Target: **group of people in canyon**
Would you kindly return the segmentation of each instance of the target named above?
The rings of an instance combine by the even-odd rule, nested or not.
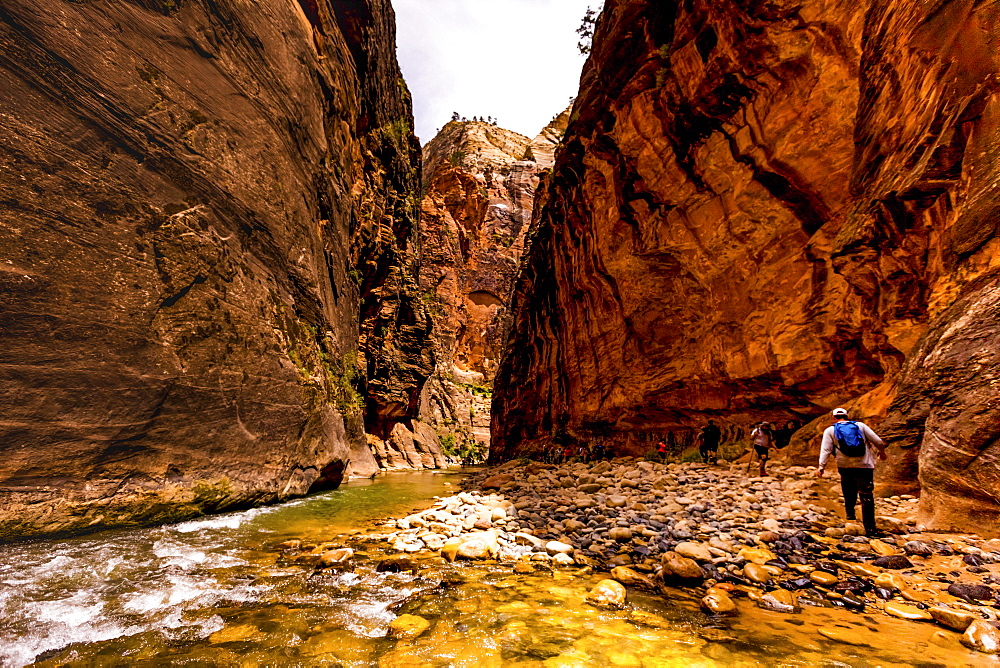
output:
[[[856,520],[856,507],[859,500],[862,510],[862,522],[867,535],[876,535],[874,493],[874,471],[876,458],[883,461],[888,459],[884,442],[866,423],[849,420],[849,412],[844,408],[837,408],[831,413],[835,423],[825,429],[822,438],[816,477],[822,477],[830,459],[835,460],[840,475],[847,520]],[[752,447],[747,466],[748,473],[755,458],[758,463],[758,476],[767,476],[767,465],[772,451],[785,446],[798,425],[793,421],[788,421],[783,429],[776,429],[772,423],[764,421],[755,425],[749,434]],[[723,431],[711,418],[698,435],[699,453],[705,464],[717,464],[719,460],[718,451],[723,439]],[[657,443],[656,458],[666,462],[670,453],[669,446],[662,440]]]
[[[835,460],[841,479],[841,486],[848,520],[856,520],[856,507],[860,501],[863,527],[868,535],[876,535],[874,495],[874,470],[876,459],[883,460],[887,458],[885,442],[864,422],[850,420],[846,408],[837,408],[831,413],[835,423],[825,429],[822,438],[816,476],[822,477],[830,460]],[[748,474],[754,461],[758,461],[758,476],[767,476],[767,465],[772,452],[787,445],[799,424],[789,420],[783,429],[775,428],[771,422],[764,421],[755,425],[750,434],[751,449],[747,467]],[[603,444],[596,442],[589,445],[572,445],[558,446],[549,451],[544,458],[548,463],[557,464],[599,461],[609,458],[609,452]],[[724,433],[713,419],[709,419],[697,437],[700,458],[707,464],[719,464],[719,447],[724,443]],[[662,462],[668,461],[672,454],[671,447],[661,439],[647,458]]]

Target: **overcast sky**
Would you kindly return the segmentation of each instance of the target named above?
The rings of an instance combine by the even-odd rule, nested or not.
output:
[[[586,58],[578,52],[576,31],[588,6],[598,8],[602,0],[393,0],[397,21],[398,58],[413,97],[416,133],[424,144],[450,119],[453,110],[468,118],[478,116],[498,118],[501,126],[533,137],[576,96],[581,68]]]

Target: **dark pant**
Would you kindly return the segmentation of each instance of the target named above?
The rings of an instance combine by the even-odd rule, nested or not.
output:
[[[705,463],[709,463],[718,459],[718,444],[702,444],[699,449],[702,458]]]
[[[860,496],[862,514],[862,521],[866,532],[875,532],[875,515],[873,469],[869,468],[838,468],[841,479],[841,485],[845,503],[847,519],[855,519],[855,505]]]

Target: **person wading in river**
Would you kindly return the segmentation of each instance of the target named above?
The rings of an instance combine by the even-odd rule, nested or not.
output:
[[[863,422],[848,420],[848,411],[842,407],[832,411],[835,423],[824,431],[816,477],[822,477],[829,458],[836,450],[836,460],[841,479],[847,520],[856,520],[855,508],[856,500],[860,497],[862,513],[862,522],[867,536],[877,536],[875,517],[874,490],[873,478],[875,463],[872,446],[876,448],[878,458],[883,461],[887,459],[885,445],[882,439]]]

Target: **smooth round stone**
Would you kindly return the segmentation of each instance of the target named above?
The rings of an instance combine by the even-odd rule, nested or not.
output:
[[[625,507],[627,503],[627,499],[622,496],[611,496],[606,499],[605,504],[608,508],[616,508]]]
[[[630,528],[626,527],[614,527],[607,533],[610,539],[620,542],[626,542],[632,539],[632,533]]]
[[[587,602],[598,607],[615,609],[623,607],[626,601],[627,593],[626,588],[620,583],[614,580],[606,579],[601,581],[588,593]]]
[[[683,557],[672,551],[663,554],[661,558],[662,572],[665,577],[674,577],[684,579],[701,579],[705,577],[704,572],[697,562],[689,558]]]
[[[550,541],[544,545],[546,550],[550,555],[565,554],[569,554],[574,550],[573,546],[559,541]]]
[[[772,552],[765,548],[760,548],[742,547],[737,554],[737,557],[756,564],[763,565],[770,561],[774,560],[777,556]]]
[[[962,644],[977,651],[989,654],[995,654],[1000,653],[1000,631],[986,620],[976,619],[969,626],[966,630],[961,639]]]
[[[564,553],[558,553],[552,557],[552,563],[559,566],[572,566],[575,562],[574,558],[568,554]]]
[[[968,612],[956,610],[942,606],[934,606],[929,609],[930,614],[935,621],[942,625],[959,632],[965,632],[971,624],[977,617]]]
[[[917,607],[893,601],[890,601],[885,603],[885,613],[899,618],[913,620],[926,620],[928,621],[933,619],[930,613]]]
[[[391,622],[389,626],[389,636],[396,639],[405,640],[414,639],[422,634],[430,628],[430,622],[423,618],[415,615],[405,614],[398,617]]]
[[[706,546],[699,543],[689,542],[681,542],[675,546],[674,551],[684,557],[688,557],[697,561],[711,561],[712,555]]]
[[[985,600],[989,600],[993,599],[993,591],[990,587],[983,585],[960,583],[953,583],[948,588],[948,593],[959,598],[966,599]]]
[[[767,584],[772,580],[773,576],[765,567],[755,563],[749,562],[743,566],[743,573],[746,578],[753,582],[760,584]]]
[[[900,551],[896,548],[878,539],[873,539],[868,542],[873,552],[881,556],[890,556],[899,555]]]
[[[731,615],[736,613],[736,606],[732,599],[723,591],[714,588],[709,590],[708,594],[701,600],[701,607],[711,614],[720,615]]]
[[[913,556],[931,556],[934,552],[932,547],[927,543],[920,541],[909,541],[902,546],[906,554]]]
[[[879,567],[898,570],[912,568],[913,564],[904,555],[893,555],[889,556],[882,556],[876,559],[872,563],[872,565]]]
[[[652,579],[628,567],[622,566],[611,568],[610,574],[613,579],[628,587],[633,587],[656,591],[658,587]]]
[[[813,571],[808,576],[813,583],[823,586],[834,586],[839,580],[838,576],[822,571]]]

